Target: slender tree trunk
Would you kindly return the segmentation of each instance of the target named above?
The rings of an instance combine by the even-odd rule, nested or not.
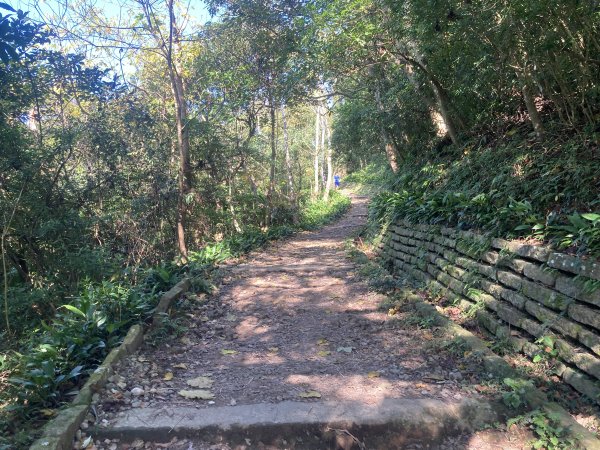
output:
[[[293,215],[293,222],[294,224],[298,223],[297,204],[297,200],[294,187],[293,173],[290,155],[289,142],[285,105],[282,105],[281,110],[281,116],[283,131],[283,140],[285,155],[285,161],[287,173],[288,189],[288,198],[292,207]]]
[[[544,132],[544,127],[536,107],[535,101],[528,83],[527,80],[524,80],[522,90],[523,98],[532,124],[537,137],[539,140],[543,140]]]
[[[275,107],[272,96],[269,100],[270,106],[271,136],[270,135],[271,152],[270,165],[269,184],[267,198],[267,207],[265,221],[266,226],[270,226],[273,212],[273,199],[275,188],[276,155],[276,124]]]
[[[297,158],[295,158],[297,162],[297,170],[298,176],[297,191],[302,193],[303,189],[303,180],[304,182],[303,175],[303,168],[301,160],[298,156]],[[297,197],[297,206],[299,210],[299,208],[298,195]]]
[[[316,111],[315,124],[315,141],[314,164],[314,180],[313,193],[315,197],[318,196],[319,190],[319,147],[320,128],[319,130],[321,120],[320,105],[317,105]]]
[[[398,149],[394,140],[384,125],[380,126],[380,133],[385,149],[386,156],[393,172],[397,174],[398,168],[398,164],[399,154]],[[374,92],[373,92],[378,111],[383,114],[385,113],[385,107],[382,100],[381,95],[380,79],[372,66],[370,72],[374,82]]]
[[[187,260],[187,249],[185,237],[185,230],[187,211],[186,198],[191,191],[192,181],[192,173],[190,165],[189,146],[189,133],[186,126],[187,120],[187,107],[185,99],[185,91],[183,78],[174,58],[174,47],[179,48],[180,31],[177,26],[174,5],[174,0],[166,0],[169,17],[169,27],[167,37],[162,33],[156,21],[150,1],[140,1],[149,29],[159,45],[167,66],[175,108],[177,136],[177,147],[179,154],[179,168],[178,179],[179,189],[177,207],[177,240],[179,252],[183,260]]]
[[[325,118],[324,110],[321,115],[321,140],[320,144],[321,150],[319,157],[321,163],[320,168],[320,180],[323,190],[325,187],[326,182],[325,175],[325,132],[326,134],[325,126],[325,122],[324,118]]]
[[[397,64],[401,66],[406,74],[408,79],[415,91],[421,95],[426,105],[433,125],[436,130],[436,135],[439,137],[445,137],[448,133],[448,128],[444,119],[436,103],[428,94],[424,92],[420,84],[416,78],[414,72],[412,65],[405,63],[403,63],[397,59]]]
[[[233,202],[233,181],[230,175],[226,180],[228,191],[227,199],[228,207],[230,214],[232,218],[232,223],[234,228],[237,233],[242,233],[242,228],[241,228],[237,219],[237,216]]]
[[[447,96],[441,87],[435,82],[430,79],[430,85],[433,91],[439,107],[439,111],[443,120],[449,136],[452,140],[453,144],[458,145],[459,141],[454,122],[451,116],[449,106],[449,100]]]
[[[437,108],[433,107],[431,102],[426,94],[423,94],[424,98],[430,109],[434,111],[432,118],[433,122],[437,127],[435,112],[438,112],[443,122],[449,137],[455,145],[459,144],[457,129],[456,124],[464,128],[464,123],[458,114],[453,115],[448,95],[436,77],[429,70],[419,56],[410,55],[407,51],[403,51],[400,45],[396,43],[397,54],[394,55],[395,62],[400,66],[405,68],[410,81],[416,86],[417,90],[421,90],[417,83],[411,78],[412,70],[411,66],[420,70],[426,78],[434,94],[434,97],[437,104]],[[438,129],[438,133],[442,131]]]
[[[177,209],[177,237],[179,253],[184,260],[187,259],[187,247],[185,237],[185,231],[187,215],[187,209],[186,200],[188,195],[191,191],[191,174],[189,150],[189,134],[186,126],[187,118],[187,108],[183,91],[183,85],[181,77],[176,71],[171,60],[170,74],[176,109],[177,140],[179,153],[179,189]]]
[[[544,126],[538,113],[531,87],[533,83],[533,78],[528,66],[527,52],[519,48],[513,50],[511,57],[517,79],[520,81],[523,99],[531,121],[534,130],[538,139],[542,141],[544,133]]]
[[[327,139],[327,143],[325,151],[326,155],[327,175],[324,196],[324,198],[327,202],[331,189],[333,177],[332,157],[331,138],[331,132],[328,119],[325,115],[324,118],[323,125],[326,132]]]

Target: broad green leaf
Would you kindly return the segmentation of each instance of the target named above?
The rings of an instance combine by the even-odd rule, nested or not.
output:
[[[13,12],[16,12],[16,10],[6,3],[2,2],[0,2],[0,8]]]
[[[600,214],[592,213],[585,213],[580,216],[587,220],[592,221],[599,221],[600,219]]]
[[[66,304],[67,305],[62,305],[61,307],[66,309],[82,317],[82,318],[86,318],[86,317],[85,313],[76,307],[75,306]]]

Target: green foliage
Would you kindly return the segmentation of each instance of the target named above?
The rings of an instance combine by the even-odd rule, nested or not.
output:
[[[101,283],[85,283],[78,296],[69,304],[62,305],[51,323],[42,322],[41,327],[32,334],[23,354],[19,355],[17,366],[13,369],[9,382],[11,386],[9,394],[17,399],[10,409],[26,416],[35,416],[39,408],[55,407],[62,401],[66,392],[77,386],[80,378],[90,373],[103,359],[109,350],[117,345],[133,323],[147,318],[157,302],[157,295],[153,292],[146,292],[124,284],[105,281]]]
[[[567,216],[567,224],[559,225],[538,226],[534,230],[536,234],[555,236],[555,241],[557,242],[558,248],[562,249],[572,247],[584,248],[591,253],[600,255],[600,214],[594,213],[586,213],[580,214],[576,212]]]
[[[555,340],[553,337],[545,335],[546,336],[542,336],[535,341],[535,343],[542,347],[542,351],[534,355],[533,360],[534,363],[538,363],[544,361],[555,359],[558,355],[558,350],[555,346]]]
[[[495,236],[511,238],[526,237],[549,240],[562,248],[573,247],[593,255],[600,254],[599,220],[596,213],[577,213],[576,208],[598,208],[598,202],[595,193],[590,191],[589,186],[597,186],[600,181],[599,166],[580,137],[572,137],[564,141],[557,141],[551,149],[541,150],[536,143],[525,144],[521,141],[503,143],[496,147],[483,146],[473,147],[459,158],[454,155],[442,156],[431,153],[418,158],[403,167],[402,172],[391,186],[393,190],[379,194],[371,203],[371,217],[383,224],[403,217],[415,223],[439,224],[465,229],[483,230]],[[485,251],[485,245],[472,249],[477,253]],[[573,172],[564,168],[571,167]]]
[[[558,450],[561,449],[573,449],[580,448],[575,438],[560,423],[560,416],[551,413],[549,414],[539,409],[537,409],[526,414],[509,419],[506,425],[509,427],[515,424],[526,426],[532,430],[537,437],[531,444],[534,449]]]
[[[442,342],[442,348],[450,353],[456,357],[464,357],[465,352],[469,350],[469,346],[468,345],[463,338],[458,337],[447,341]]]
[[[526,391],[532,387],[532,383],[528,380],[505,378],[503,382],[507,389],[503,394],[503,402],[509,407],[513,409],[518,409],[526,405],[526,402],[524,398]]]
[[[509,336],[497,336],[493,341],[490,348],[493,352],[500,356],[510,355],[515,351],[514,346],[511,341]]]
[[[159,316],[159,323],[149,331],[145,337],[146,342],[155,347],[156,347],[167,340],[181,337],[189,329],[183,325],[180,317],[173,318],[164,313]]]
[[[344,182],[351,183],[357,183],[363,185],[375,185],[384,186],[392,181],[393,174],[392,173],[382,159],[370,163],[362,169],[354,171],[344,178]]]
[[[321,199],[307,202],[303,208],[301,213],[300,226],[301,229],[309,230],[317,228],[326,224],[339,217],[346,212],[349,207],[351,202],[349,198],[337,191],[331,191],[329,201],[325,201]]]
[[[324,225],[341,216],[350,206],[350,199],[336,191],[332,191],[328,201],[320,199],[307,201],[302,205],[299,224],[293,225],[281,225],[272,227],[266,230],[249,227],[248,230],[217,242],[205,245],[201,250],[189,252],[189,260],[195,264],[205,265],[215,264],[234,257],[238,257],[263,246],[270,241],[286,237],[299,230],[311,230]]]

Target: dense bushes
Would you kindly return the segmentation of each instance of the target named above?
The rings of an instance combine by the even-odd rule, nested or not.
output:
[[[332,191],[329,201],[319,199],[305,201],[301,209],[300,220],[297,225],[283,225],[272,227],[264,231],[257,228],[251,228],[244,232],[218,242],[208,244],[201,249],[190,253],[190,260],[195,263],[206,264],[214,264],[230,258],[239,256],[263,245],[269,241],[278,239],[288,236],[296,231],[314,229],[327,223],[343,214],[350,205],[350,199],[336,191]]]

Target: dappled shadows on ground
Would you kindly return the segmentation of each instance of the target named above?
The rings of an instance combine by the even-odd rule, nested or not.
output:
[[[378,308],[384,297],[369,290],[367,284],[356,275],[354,266],[344,252],[344,241],[366,222],[366,198],[354,198],[352,209],[342,220],[317,232],[304,233],[278,243],[255,255],[245,264],[228,268],[219,293],[185,312],[187,331],[181,339],[157,348],[146,346],[140,356],[125,361],[118,370],[128,390],[138,385],[144,388],[144,395],[137,399],[111,394],[110,386],[100,409],[109,424],[136,408],[151,408],[168,411],[200,410],[231,406],[301,402],[296,404],[352,404],[376,411],[386,408],[387,402],[405,399],[407,405],[430,401],[440,405],[456,405],[468,398],[485,398],[486,391],[473,389],[487,377],[480,372],[480,368],[433,344],[435,331],[402,321],[402,312],[393,317]],[[211,393],[215,396],[211,401],[191,400],[178,395],[179,390],[190,389],[186,381],[203,376],[212,379]],[[495,448],[474,446],[472,436],[465,430],[454,429],[459,435],[444,448]],[[410,443],[390,438],[390,448],[399,448]],[[456,418],[467,417],[471,412],[459,408],[454,414]],[[428,441],[440,441],[442,437],[429,434]],[[500,438],[505,449],[507,436],[501,434]]]

